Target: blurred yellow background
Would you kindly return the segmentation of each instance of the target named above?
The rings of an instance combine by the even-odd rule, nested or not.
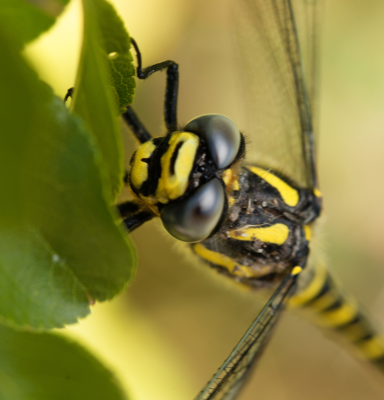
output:
[[[324,196],[325,223],[323,244],[327,251],[330,268],[371,314],[384,332],[384,241],[384,51],[381,46],[384,33],[384,3],[379,0],[324,0],[322,17],[320,57],[320,141],[318,145],[320,185]],[[67,329],[70,335],[75,335],[114,369],[134,400],[191,400],[220,365],[260,310],[262,304],[251,294],[242,292],[201,265],[197,265],[173,240],[162,232],[158,222],[150,222],[132,235],[137,247],[139,262],[137,276],[126,292],[111,303],[95,305],[92,316]],[[239,80],[232,50],[229,0],[190,1],[162,0],[114,0],[115,4],[132,36],[137,40],[144,57],[144,66],[171,58],[180,64],[179,120],[181,124],[202,113],[222,113],[233,119],[242,130],[251,130],[245,124],[241,95],[237,89]],[[256,399],[288,400],[347,399],[384,399],[384,386],[368,366],[358,362],[324,336],[319,330],[288,312],[283,318],[255,373],[239,400]],[[58,95],[64,96],[66,89],[74,85],[81,35],[80,1],[73,0],[53,30],[28,47],[26,53],[42,78],[53,86]],[[134,107],[154,137],[164,134],[161,114],[165,80],[164,74],[157,74],[144,83],[139,82]],[[122,130],[127,147],[135,146],[127,130]]]

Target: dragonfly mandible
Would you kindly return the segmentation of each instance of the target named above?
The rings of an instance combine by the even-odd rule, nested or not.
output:
[[[279,1],[244,2],[243,22],[239,35],[245,34],[251,42],[260,62],[243,69],[252,74],[248,102],[256,108],[252,118],[256,132],[254,136],[264,139],[258,142],[252,166],[243,170],[231,167],[242,160],[241,141],[230,162],[220,169],[211,171],[207,178],[195,177],[211,167],[200,160],[218,151],[205,130],[209,122],[194,119],[183,131],[194,134],[205,142],[205,149],[198,155],[197,146],[192,154],[195,161],[199,158],[199,165],[187,169],[188,179],[194,176],[194,183],[186,182],[187,189],[176,195],[170,191],[165,195],[160,185],[168,185],[171,177],[161,177],[164,166],[174,172],[178,159],[188,138],[175,138],[175,145],[169,144],[174,132],[178,130],[176,115],[176,64],[171,62],[148,68],[146,73],[137,73],[143,80],[152,72],[168,67],[168,85],[165,116],[167,131],[171,133],[165,143],[159,141],[142,150],[140,158],[132,161],[134,181],[131,172],[130,184],[139,201],[119,206],[130,231],[155,216],[165,215],[163,221],[170,233],[182,240],[202,243],[191,245],[195,252],[212,266],[241,283],[253,287],[281,284],[256,323],[263,327],[259,336],[251,332],[250,340],[244,340],[246,350],[237,364],[231,358],[221,371],[225,374],[210,382],[197,398],[231,399],[235,397],[250,368],[260,353],[254,349],[262,349],[285,302],[297,290],[290,302],[316,310],[323,322],[357,344],[365,355],[381,367],[383,348],[380,339],[355,305],[346,297],[340,294],[330,275],[313,261],[308,266],[306,248],[310,248],[309,226],[313,224],[320,211],[320,193],[317,186],[314,131],[314,98],[316,1],[301,2]],[[213,213],[213,220],[208,231],[201,232],[190,220],[185,210],[197,203],[201,209],[200,200],[189,202],[190,196],[213,179],[221,179],[224,183],[224,200],[220,200],[215,189],[207,189],[206,193],[214,192],[215,203],[224,203],[219,214]],[[277,254],[279,245],[268,235],[260,234],[260,230],[277,225],[274,221],[280,217],[288,218],[285,225],[294,220],[298,228],[288,228],[288,235],[292,232],[301,238],[292,244],[299,249],[296,253],[290,253],[288,258],[282,260],[282,254]],[[227,226],[221,231],[230,214],[253,214],[257,206],[273,215],[268,221],[248,221],[241,227]],[[145,129],[131,109],[124,116],[138,138],[144,144],[150,141]],[[158,170],[155,182],[146,192],[140,190],[151,174],[152,155],[163,145],[152,170]],[[298,213],[292,211],[298,204],[288,203],[283,194],[290,189],[297,192],[299,201],[303,201],[303,209]],[[261,195],[245,191],[245,186],[255,175],[266,191]],[[242,195],[253,201],[259,196],[258,202],[236,211],[236,205]],[[185,233],[186,228],[176,226],[181,219],[194,228],[191,236]],[[250,42],[240,38],[240,43],[247,43],[246,48],[239,47],[243,54],[249,52]],[[229,253],[223,243],[237,240]],[[247,250],[252,256],[241,254],[242,263],[235,253],[240,248],[243,253]],[[267,191],[275,193],[273,198],[263,199]],[[252,264],[248,258],[258,258],[258,263]],[[306,34],[302,34],[303,23],[307,23]],[[299,276],[299,291],[294,285]],[[179,206],[169,208],[172,202]],[[272,263],[271,256],[279,258]],[[168,149],[173,149],[164,159]],[[244,56],[244,64],[250,59]],[[273,235],[280,236],[278,229]],[[223,242],[217,239],[221,234]],[[222,174],[230,168],[230,173]]]

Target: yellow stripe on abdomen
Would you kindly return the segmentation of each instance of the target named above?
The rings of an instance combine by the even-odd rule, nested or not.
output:
[[[289,305],[296,308],[300,307],[307,309],[313,313],[315,320],[321,327],[330,329],[358,349],[365,358],[377,364],[384,362],[384,339],[376,334],[373,327],[363,315],[360,311],[356,302],[349,296],[344,295],[340,289],[336,284],[324,266],[317,268],[311,282],[306,288],[299,292],[290,299]]]
[[[324,266],[318,268],[314,277],[308,286],[303,290],[292,296],[288,302],[289,306],[296,307],[304,306],[304,305],[317,297],[320,293],[325,284],[328,273]]]
[[[361,342],[357,343],[356,344],[366,358],[373,361],[380,359],[384,357],[384,340],[382,337],[378,336],[374,336],[366,340],[362,340]]]
[[[347,324],[352,322],[357,316],[358,310],[352,299],[345,301],[345,299],[341,299],[339,305],[333,309],[326,311],[322,311],[319,315],[322,322],[325,326],[331,327],[339,327]]]

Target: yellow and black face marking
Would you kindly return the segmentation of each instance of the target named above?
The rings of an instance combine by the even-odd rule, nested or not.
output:
[[[226,216],[227,204],[228,176],[234,177],[238,168],[239,161],[244,153],[244,139],[235,124],[226,117],[214,114],[209,114],[197,118],[189,122],[183,130],[172,132],[163,138],[157,138],[143,143],[134,154],[131,160],[131,168],[129,180],[132,190],[137,196],[148,208],[161,217],[164,226],[170,234],[183,241],[192,242],[200,241],[212,235]]]
[[[159,203],[166,204],[170,201],[182,197],[186,192],[189,185],[190,177],[200,142],[199,136],[186,132],[174,132],[166,138],[168,147],[164,148],[163,142],[157,139],[142,144],[134,154],[131,160],[131,166],[130,177],[131,187],[141,200],[150,205],[155,205]]]

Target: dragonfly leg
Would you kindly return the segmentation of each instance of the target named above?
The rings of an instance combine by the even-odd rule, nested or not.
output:
[[[142,60],[141,53],[135,40],[131,37],[131,42],[136,52],[137,60],[137,77],[144,80],[145,79],[155,72],[167,69],[167,74],[166,89],[164,107],[164,118],[167,129],[171,132],[177,130],[177,104],[179,80],[178,64],[173,61],[169,60],[149,66],[145,68],[142,68]]]
[[[73,97],[74,87],[68,89],[66,94],[64,98],[64,103],[66,103],[66,100],[67,102],[68,98],[72,98]]]
[[[128,125],[132,132],[139,141],[140,143],[144,143],[152,139],[150,134],[139,119],[136,114],[130,106],[127,106],[125,111],[122,115],[125,121]]]
[[[117,205],[117,208],[122,218],[125,225],[129,232],[131,232],[142,225],[144,223],[150,220],[154,217],[154,214],[147,210],[143,210],[141,206],[137,203],[132,201],[128,201]]]

